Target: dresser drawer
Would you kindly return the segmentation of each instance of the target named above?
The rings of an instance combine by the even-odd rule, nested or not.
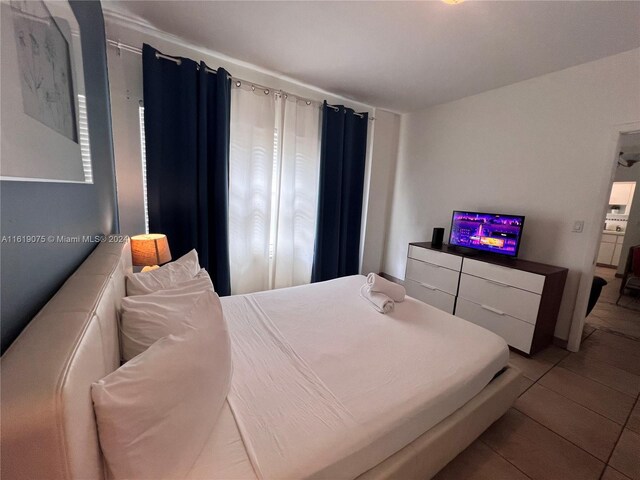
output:
[[[544,276],[484,262],[465,258],[462,267],[462,272],[475,276],[491,280],[542,295],[545,280]]]
[[[424,285],[428,288],[434,288],[452,295],[456,295],[459,277],[459,272],[455,271],[436,265],[408,258],[405,278],[419,283]]]
[[[455,296],[436,289],[431,289],[411,280],[405,280],[405,288],[408,295],[416,299],[433,306],[448,313],[453,314],[455,300]]]
[[[460,280],[460,285],[458,295],[477,304],[483,304],[496,309],[509,315],[535,325],[537,319],[541,296],[537,294],[490,280],[473,276],[463,273]]]
[[[462,263],[462,257],[415,246],[410,245],[409,250],[408,257],[418,260],[454,270],[460,271]]]
[[[534,326],[531,324],[505,314],[498,314],[491,310],[490,307],[480,305],[460,297],[458,298],[455,315],[485,328],[504,338],[507,344],[523,352],[529,354],[534,332]]]

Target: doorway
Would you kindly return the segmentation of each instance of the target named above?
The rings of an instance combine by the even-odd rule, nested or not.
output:
[[[618,163],[616,168],[603,226],[589,305],[590,309],[585,321],[585,332],[597,329],[629,337],[640,341],[640,289],[635,287],[634,274],[640,274],[640,260],[637,255],[630,255],[633,247],[640,246],[640,132],[620,134]],[[637,283],[640,287],[640,277]]]

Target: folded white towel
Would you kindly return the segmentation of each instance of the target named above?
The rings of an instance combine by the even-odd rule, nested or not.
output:
[[[374,273],[370,273],[367,277],[367,282],[372,292],[383,293],[395,302],[402,302],[406,294],[406,290],[403,286],[385,279]]]
[[[361,288],[360,293],[361,297],[366,301],[372,305],[377,311],[384,314],[392,312],[394,310],[395,302],[390,298],[384,294],[377,292],[372,292],[368,284],[364,284]]]

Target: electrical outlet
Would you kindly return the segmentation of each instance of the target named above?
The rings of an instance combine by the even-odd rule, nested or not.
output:
[[[574,222],[572,232],[578,233],[582,233],[584,228],[584,221],[581,221],[579,220]]]

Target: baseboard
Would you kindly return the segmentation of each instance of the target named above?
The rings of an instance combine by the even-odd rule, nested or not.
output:
[[[554,336],[552,341],[553,345],[557,346],[564,349],[567,349],[568,341]]]

